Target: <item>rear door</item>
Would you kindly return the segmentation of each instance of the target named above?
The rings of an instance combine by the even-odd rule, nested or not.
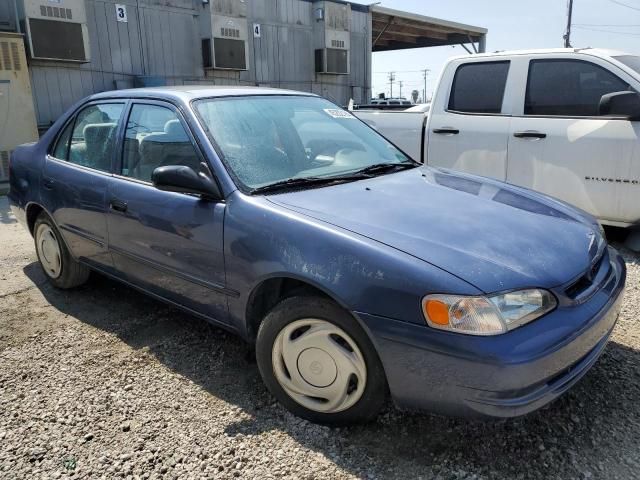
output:
[[[603,59],[589,55],[534,56],[523,65],[521,95],[514,109],[509,140],[509,164],[507,181],[552,195],[588,211],[600,219],[615,223],[636,221],[640,216],[639,202],[631,200],[637,196],[637,170],[640,163],[640,149],[638,144],[639,124],[625,119],[599,116],[598,108],[600,99],[604,94],[632,89],[633,79],[616,66]]]
[[[108,217],[109,243],[116,267],[125,280],[146,290],[218,321],[227,321],[227,309],[223,249],[223,224],[225,204],[202,199],[197,195],[160,191],[151,184],[151,174],[156,167],[170,165],[183,165],[211,174],[182,116],[172,105],[163,102],[147,101],[133,101],[127,114],[120,162],[110,183],[107,202],[109,207]]]
[[[505,180],[507,165],[507,150],[510,120],[509,80],[510,61],[460,60],[449,64],[440,80],[439,87],[431,107],[428,125],[427,160],[428,164]]]
[[[112,263],[107,246],[106,195],[115,152],[116,136],[117,128],[125,108],[125,101],[92,103],[84,107],[66,124],[46,159],[41,187],[43,203],[53,218],[73,255],[97,267],[110,267]]]

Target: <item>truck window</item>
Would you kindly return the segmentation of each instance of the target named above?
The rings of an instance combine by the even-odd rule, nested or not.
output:
[[[448,106],[448,110],[457,112],[470,113],[476,113],[497,114],[501,113],[503,98],[510,64],[508,60],[498,62],[477,62],[460,65],[457,69],[454,78]]]
[[[640,73],[640,57],[633,55],[623,55],[621,56],[613,56],[614,59],[619,61],[632,69],[637,73]]]
[[[599,112],[599,103],[602,96],[609,93],[628,90],[631,86],[607,70],[595,64],[580,60],[550,59],[548,60],[534,60],[530,62],[524,110],[525,115],[562,116],[597,116]]]

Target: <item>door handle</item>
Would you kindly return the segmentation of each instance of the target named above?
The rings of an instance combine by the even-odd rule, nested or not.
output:
[[[543,139],[547,137],[546,133],[544,133],[536,131],[519,131],[521,132],[516,132],[512,135],[517,138],[530,138]]]
[[[459,130],[452,127],[444,127],[440,128],[437,128],[433,129],[433,133],[440,134],[447,134],[452,135],[459,134]]]
[[[127,211],[127,203],[116,199],[112,199],[110,202],[110,208],[115,211],[123,213]]]
[[[47,177],[43,179],[43,187],[48,190],[52,190],[53,188],[55,183],[53,179]]]

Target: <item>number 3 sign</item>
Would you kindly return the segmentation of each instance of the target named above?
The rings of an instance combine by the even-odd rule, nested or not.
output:
[[[115,5],[116,13],[116,20],[119,22],[128,22],[127,15],[126,5],[117,4]]]

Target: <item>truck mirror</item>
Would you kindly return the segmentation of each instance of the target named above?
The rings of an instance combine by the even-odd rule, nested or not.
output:
[[[621,91],[603,95],[600,100],[599,105],[599,115],[604,116],[616,116],[625,117],[632,121],[636,120],[640,120],[640,96],[638,93],[631,91]]]

